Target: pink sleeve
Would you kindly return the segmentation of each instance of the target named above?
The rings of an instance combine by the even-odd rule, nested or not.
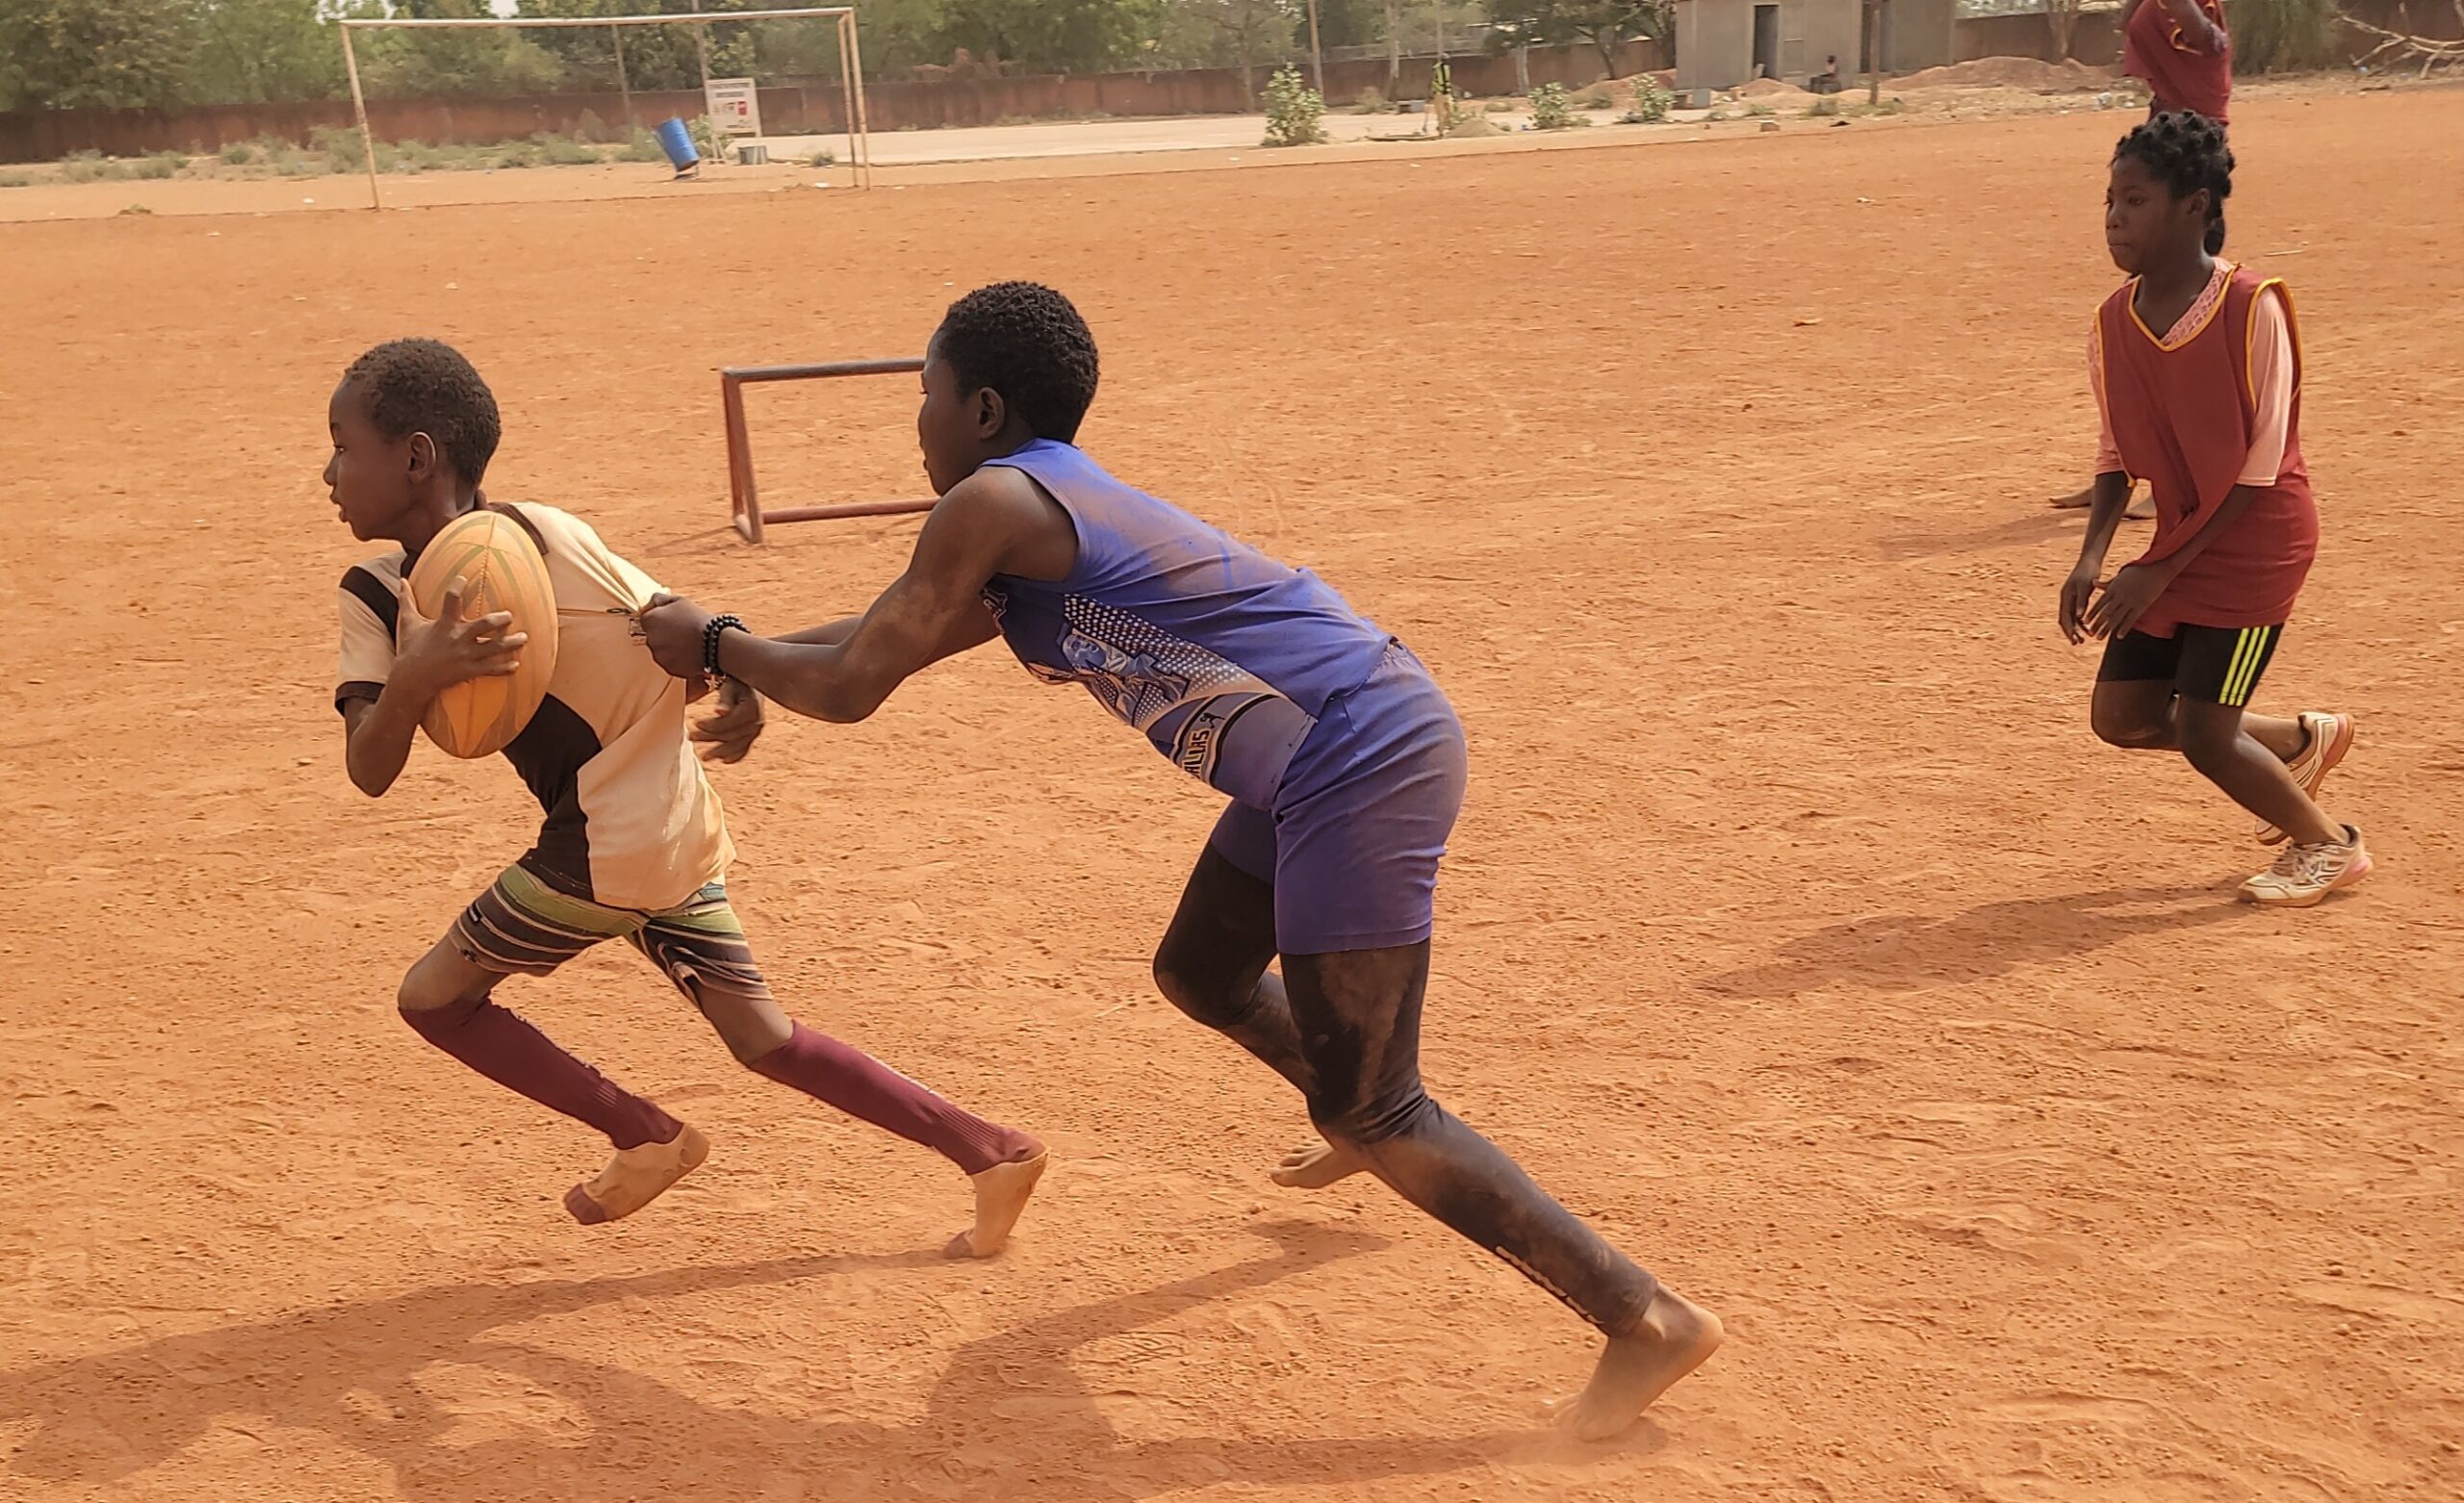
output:
[[[2124,468],[2114,438],[2107,402],[2101,349],[2101,318],[2092,325],[2088,352],[2090,381],[2098,413],[2099,434],[2093,472],[2099,474],[2124,472]]]
[[[2248,372],[2254,401],[2253,443],[2237,483],[2254,487],[2269,487],[2276,482],[2285,452],[2295,388],[2295,361],[2290,330],[2280,296],[2272,292],[2262,293],[2252,306]]]

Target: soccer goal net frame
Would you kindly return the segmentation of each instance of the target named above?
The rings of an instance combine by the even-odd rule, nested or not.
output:
[[[830,19],[835,20],[851,173],[858,186],[870,188],[871,166],[860,53],[855,9],[845,6],[617,16],[344,17],[339,20],[342,46],[370,183],[372,209],[383,209],[375,145],[352,40],[355,30],[521,29],[732,24],[769,20]]]

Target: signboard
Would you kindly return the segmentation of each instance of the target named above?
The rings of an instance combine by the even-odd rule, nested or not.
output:
[[[753,79],[710,79],[706,85],[706,100],[714,137],[721,140],[742,137],[761,137],[757,86]]]

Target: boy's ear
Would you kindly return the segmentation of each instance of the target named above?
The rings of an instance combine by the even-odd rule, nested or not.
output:
[[[989,438],[998,434],[1006,423],[1006,403],[999,391],[987,386],[974,395],[980,437]]]
[[[434,440],[424,432],[414,432],[408,440],[409,478],[416,483],[426,481],[434,474],[439,457]]]

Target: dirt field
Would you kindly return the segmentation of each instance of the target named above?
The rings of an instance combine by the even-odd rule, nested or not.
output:
[[[2266,853],[2182,766],[2100,749],[2084,725],[2093,657],[2052,630],[2078,523],[2042,503],[2080,479],[2093,438],[2080,346],[2110,270],[2095,220],[2115,115],[1723,140],[1699,145],[798,194],[0,226],[0,1117],[13,1185],[0,1215],[0,1497],[52,1500],[1398,1500],[2436,1499],[2464,1495],[2464,1049],[2457,1036],[2464,614],[2449,481],[2464,400],[2464,92],[2259,101],[2239,120],[2233,246],[2292,278],[2308,336],[2307,445],[2326,514],[2323,556],[2262,701],[2357,710],[2364,739],[2328,802],[2367,829],[2382,871],[2360,894],[2300,915],[2228,901]],[[1444,893],[1426,1065],[1439,1094],[1666,1277],[1728,1317],[1732,1343],[1621,1443],[1585,1447],[1539,1426],[1538,1400],[1579,1384],[1595,1342],[1552,1301],[1378,1191],[1276,1192],[1262,1170],[1305,1129],[1281,1084],[1151,996],[1146,958],[1216,805],[1091,706],[986,653],[937,670],[859,728],[785,724],[723,782],[755,940],[792,1008],[1055,1145],[1061,1159],[1009,1257],[960,1268],[931,1255],[962,1217],[963,1183],[929,1157],[749,1077],[633,956],[608,953],[507,996],[568,1043],[710,1131],[712,1164],[638,1220],[581,1230],[555,1204],[604,1147],[428,1052],[392,1014],[396,978],[536,821],[513,777],[424,751],[380,804],[349,790],[330,701],[334,579],[357,554],[318,485],[326,391],[360,347],[409,331],[451,338],[494,379],[509,427],[490,491],[576,507],[672,585],[782,629],[858,606],[898,568],[912,522],[785,528],[760,552],[727,536],[713,366],[914,351],[957,291],[1006,274],[1053,280],[1089,312],[1107,363],[1089,445],[1124,473],[1329,576],[1432,662],[1473,732],[1474,792]],[[758,391],[753,421],[773,503],[916,487],[908,386]]]

